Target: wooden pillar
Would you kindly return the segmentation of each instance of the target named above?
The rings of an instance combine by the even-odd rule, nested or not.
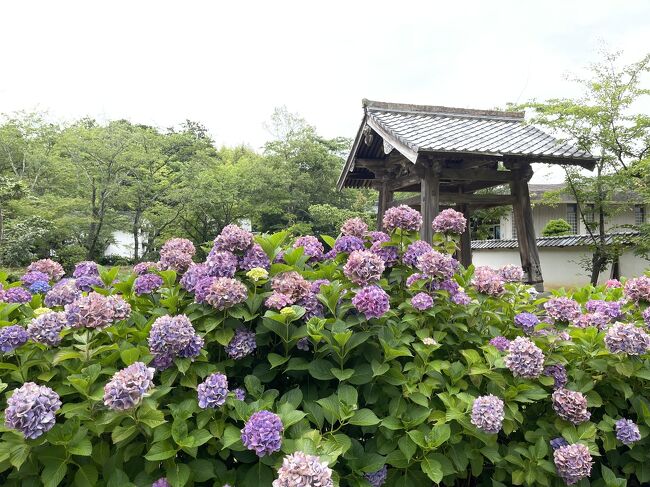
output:
[[[440,180],[438,167],[429,161],[424,163],[423,172],[421,179],[421,193],[420,197],[421,203],[421,212],[423,220],[421,231],[421,239],[430,243],[433,237],[432,222],[439,212],[439,200],[440,202],[439,192]]]
[[[533,222],[533,218],[527,181],[532,173],[531,166],[527,164],[517,171],[519,176],[510,184],[511,192],[515,199],[513,204],[514,224],[516,225],[521,264],[525,274],[525,282],[534,286],[540,292],[544,290],[542,273]]]
[[[470,222],[471,214],[470,205],[466,204],[463,204],[458,207],[463,214],[467,221],[467,226],[465,232],[461,235],[460,246],[460,262],[465,268],[469,267],[472,263],[471,236],[471,229]]]
[[[377,230],[379,231],[383,230],[383,218],[384,214],[393,198],[393,192],[388,189],[388,180],[383,180],[380,184],[378,189],[379,193],[378,201],[377,220]]]

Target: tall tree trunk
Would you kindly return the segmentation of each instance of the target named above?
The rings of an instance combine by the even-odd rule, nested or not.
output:
[[[90,222],[87,240],[87,260],[93,260],[94,246],[93,242],[94,242],[96,230],[97,223],[98,211],[96,199],[97,196],[96,191],[96,187],[93,180],[91,195],[91,222]]]
[[[133,234],[134,248],[134,253],[133,257],[135,262],[138,262],[140,257],[139,252],[139,240],[140,222],[141,214],[140,210],[136,210],[134,217],[134,221],[132,229]]]

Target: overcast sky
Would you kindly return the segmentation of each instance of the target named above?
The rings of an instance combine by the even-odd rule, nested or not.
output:
[[[206,124],[218,145],[245,143],[257,149],[269,136],[262,125],[277,106],[286,105],[290,111],[300,113],[325,136],[354,136],[362,115],[361,99],[480,108],[499,108],[510,102],[575,95],[575,88],[563,78],[597,59],[601,44],[624,51],[626,61],[635,61],[650,50],[650,1],[641,1],[465,1],[445,2],[423,1],[235,1],[39,1],[19,0],[0,3],[2,61],[0,69],[0,113],[21,110],[46,110],[58,121],[90,116],[103,120],[121,118],[167,128],[188,118]],[[535,179],[541,183],[546,172],[541,168]]]

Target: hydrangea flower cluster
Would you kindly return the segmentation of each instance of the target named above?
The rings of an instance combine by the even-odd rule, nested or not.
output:
[[[30,286],[37,282],[43,282],[48,283],[50,279],[49,275],[43,272],[39,271],[32,271],[24,274],[20,279],[24,286]]]
[[[418,265],[417,264],[418,258],[422,255],[427,253],[433,250],[432,246],[424,240],[417,240],[408,245],[408,246],[402,257],[402,262],[407,265],[414,267]]]
[[[162,270],[163,270],[159,262],[144,261],[137,264],[133,267],[133,271],[136,275],[140,275],[152,272],[156,272]]]
[[[535,327],[539,324],[540,320],[537,316],[531,313],[527,312],[523,312],[518,314],[514,317],[514,321],[515,325],[523,329],[525,333],[529,334],[533,332]]]
[[[502,336],[496,336],[489,341],[489,344],[493,346],[498,350],[501,352],[507,351],[509,347],[511,342],[506,337]]]
[[[158,369],[162,370],[168,368],[176,357],[187,358],[193,358],[199,355],[201,349],[204,345],[204,341],[195,331],[188,317],[184,315],[178,315],[176,316],[161,316],[155,320],[150,330],[148,340],[149,348],[154,358],[152,364]]]
[[[243,387],[239,387],[235,389],[234,388],[233,393],[234,395],[237,400],[244,401],[246,397],[246,392],[244,388]]]
[[[553,408],[559,417],[576,425],[589,420],[591,415],[587,408],[587,399],[581,392],[561,388],[554,391],[552,395],[552,404]]]
[[[555,297],[550,299],[544,304],[544,308],[549,316],[555,321],[564,322],[572,322],[580,316],[581,312],[579,304],[573,299],[565,297]]]
[[[362,286],[378,281],[381,277],[385,269],[384,261],[376,254],[370,251],[364,250],[358,250],[352,252],[349,256],[347,261],[343,268],[343,271],[346,277],[355,284]]]
[[[559,476],[564,480],[567,485],[572,485],[578,482],[582,479],[590,476],[593,463],[589,450],[585,445],[579,444],[572,444],[557,448],[554,452],[554,462]]]
[[[388,209],[384,214],[383,219],[383,228],[388,232],[392,232],[398,229],[405,231],[412,232],[419,231],[422,225],[422,218],[420,213],[406,205],[400,205]]]
[[[163,477],[153,482],[151,487],[172,487],[167,478]]]
[[[516,337],[510,344],[508,348],[508,353],[505,358],[505,364],[511,371],[515,377],[536,378],[540,376],[543,370],[544,356],[542,350],[533,343],[529,338],[523,337]]]
[[[113,321],[119,321],[128,318],[131,312],[131,308],[130,304],[123,299],[121,295],[110,295],[106,298],[109,304],[113,310]]]
[[[440,280],[451,279],[458,267],[459,263],[450,255],[441,253],[435,250],[432,250],[423,254],[418,257],[416,266],[422,273],[431,278]]]
[[[607,288],[618,288],[622,287],[622,283],[617,279],[610,279],[606,281],[605,286]]]
[[[411,305],[416,309],[420,311],[426,310],[432,307],[434,302],[431,296],[423,292],[422,292],[415,295],[411,300]]]
[[[173,270],[180,273],[185,272],[192,262],[192,258],[196,251],[194,245],[190,240],[182,238],[172,238],[164,243],[160,250],[160,259],[159,264],[162,269]]]
[[[237,360],[244,358],[249,355],[252,354],[257,347],[255,336],[255,332],[249,330],[244,328],[241,328],[236,330],[234,335],[225,347],[225,351],[230,358]]]
[[[58,281],[66,274],[61,264],[50,259],[42,259],[31,263],[26,269],[29,274],[29,272],[38,271],[46,274],[49,276],[49,280],[54,281]]]
[[[616,438],[623,443],[628,446],[640,440],[641,438],[640,431],[637,425],[633,421],[629,419],[622,418],[617,420],[615,424]]]
[[[349,219],[344,222],[340,228],[341,235],[356,237],[360,239],[364,237],[368,231],[368,226],[362,219],[358,217],[354,217]]]
[[[216,250],[213,248],[208,255],[204,264],[207,270],[208,275],[215,277],[227,277],[232,278],[236,274],[238,263],[238,259],[236,255],[229,251],[224,251]]]
[[[556,450],[561,447],[566,446],[569,444],[563,437],[559,437],[552,439],[549,443],[553,450]]]
[[[48,292],[51,288],[51,287],[48,282],[42,281],[38,281],[29,286],[29,292],[33,294],[44,294]]]
[[[57,346],[61,342],[61,338],[60,334],[67,322],[65,312],[55,312],[51,311],[40,315],[33,319],[29,324],[27,328],[27,333],[30,339],[36,342],[49,346]]]
[[[21,431],[26,438],[31,439],[37,438],[48,431],[55,425],[56,419],[55,415],[62,405],[59,395],[48,386],[40,386],[32,382],[27,382],[17,389],[7,401],[7,407],[5,411],[5,423],[8,428]]]
[[[206,378],[197,388],[198,400],[199,407],[204,409],[209,408],[217,408],[221,406],[225,403],[228,393],[228,381],[226,376],[221,373],[213,373]]]
[[[642,317],[644,321],[645,325],[650,327],[650,307],[644,310],[642,314]]]
[[[370,483],[372,487],[381,487],[385,482],[387,478],[387,466],[385,465],[375,472],[367,473],[363,477]]]
[[[280,450],[284,428],[281,420],[279,416],[267,410],[261,410],[251,415],[241,432],[241,440],[246,448],[253,451],[260,457],[271,454]]]
[[[619,319],[622,315],[622,308],[623,302],[619,301],[591,300],[585,304],[585,308],[588,312],[593,313],[600,313],[605,315],[611,319]]]
[[[245,301],[248,296],[248,290],[246,286],[236,279],[225,277],[207,277],[199,281],[195,287],[195,298],[196,302],[208,304],[218,310],[222,310],[230,308]]]
[[[93,275],[89,275],[85,276],[81,276],[74,280],[76,288],[80,290],[87,292],[91,292],[94,287],[103,287],[103,282],[99,276]]]
[[[97,263],[93,261],[84,261],[77,263],[73,272],[73,277],[78,278],[86,276],[99,276],[99,269]]]
[[[216,250],[229,251],[234,253],[244,251],[253,245],[253,234],[233,224],[231,224],[224,227],[219,235],[214,239],[214,247]]]
[[[310,347],[309,346],[310,342],[308,337],[303,337],[298,340],[296,344],[296,348],[303,351],[309,351]]]
[[[50,291],[48,291],[45,297],[44,304],[49,307],[56,306],[63,306],[67,304],[70,304],[80,297],[81,297],[81,291],[77,288],[73,279],[64,279],[53,286]]]
[[[297,272],[291,271],[277,275],[272,279],[271,286],[274,292],[266,301],[266,306],[271,308],[280,309],[289,305],[295,304],[302,299],[306,298],[311,292],[311,286],[309,282]]]
[[[471,419],[471,423],[484,432],[495,434],[501,430],[504,417],[504,402],[496,396],[491,394],[484,396],[480,396],[475,399],[472,408]]]
[[[315,262],[319,261],[323,259],[324,251],[324,247],[322,243],[316,237],[312,236],[302,236],[298,237],[294,243],[293,248],[296,249],[302,247],[305,255],[309,257],[309,262]]]
[[[180,284],[183,288],[189,292],[195,292],[196,285],[204,278],[209,277],[208,273],[208,269],[205,263],[198,264],[192,263],[185,272],[180,280]]]
[[[316,456],[308,455],[301,451],[298,451],[285,457],[281,466],[278,470],[278,478],[273,482],[272,487],[333,487],[332,474],[332,470]]]
[[[611,321],[610,317],[600,312],[594,312],[592,313],[588,313],[578,316],[578,318],[573,321],[572,325],[580,328],[595,327],[601,330],[605,329]]]
[[[249,249],[245,251],[238,264],[240,269],[245,271],[249,271],[255,268],[260,268],[268,270],[270,267],[270,259],[259,244],[253,244]]]
[[[463,214],[453,209],[449,208],[440,212],[434,219],[432,223],[432,227],[435,232],[447,234],[454,234],[461,235],[465,230],[467,221]]]
[[[390,309],[389,298],[388,294],[380,287],[376,285],[370,285],[359,290],[352,299],[352,303],[358,311],[364,314],[366,319],[375,318],[379,318],[385,314]]]
[[[504,282],[522,282],[525,276],[524,272],[521,266],[517,266],[512,264],[507,264],[499,269],[499,273]]]
[[[500,296],[505,291],[503,278],[499,272],[487,266],[479,266],[475,268],[474,275],[471,282],[474,287],[476,288],[479,293],[486,294],[490,296]]]
[[[335,252],[335,254],[342,253],[350,253],[356,250],[362,250],[366,247],[362,239],[358,237],[350,235],[343,235],[336,240],[333,249]]]
[[[3,301],[7,303],[18,303],[22,304],[29,303],[32,299],[32,294],[27,290],[21,287],[12,287],[7,289],[6,289],[1,293],[0,298]]]
[[[7,353],[13,351],[27,342],[29,336],[26,330],[21,325],[11,325],[0,328],[0,351]]]
[[[83,328],[102,329],[111,325],[115,316],[115,311],[111,303],[107,297],[96,292],[92,292],[87,295],[81,297],[72,303],[65,305],[66,318],[68,325],[74,328]]]
[[[568,381],[568,378],[566,368],[561,364],[555,364],[544,367],[543,374],[554,378],[554,388],[557,389],[564,388]]]
[[[650,336],[642,329],[632,324],[616,323],[607,330],[605,338],[605,344],[608,350],[613,353],[626,353],[629,355],[641,355],[646,353],[650,347]]]
[[[135,279],[133,287],[135,294],[139,296],[145,294],[151,294],[162,286],[164,281],[159,275],[155,274],[144,274],[139,276]]]
[[[116,411],[122,411],[130,409],[136,406],[140,403],[144,396],[153,386],[153,378],[155,369],[147,367],[143,362],[135,362],[114,374],[111,379],[105,386],[103,399],[106,406],[110,409]]]
[[[631,300],[637,302],[641,301],[650,302],[650,277],[646,276],[640,276],[640,277],[628,279],[624,285],[624,294]]]

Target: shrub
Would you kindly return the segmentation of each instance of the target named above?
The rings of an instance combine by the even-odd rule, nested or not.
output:
[[[553,320],[545,314],[544,302],[529,286],[503,278],[519,273],[482,270],[487,295],[473,287],[474,272],[444,258],[455,249],[457,235],[435,235],[431,248],[409,264],[390,258],[383,267],[373,265],[360,285],[351,282],[344,271],[350,253],[330,251],[315,259],[288,239],[288,231],[255,238],[272,263],[268,268],[241,269],[247,235],[232,232],[227,250],[221,238],[217,252],[233,252],[240,263],[234,278],[211,275],[213,267],[192,265],[181,282],[181,274],[157,264],[145,269],[162,277],[163,286],[141,295],[134,291],[135,272],[118,280],[118,269],[99,269],[102,285],[80,295],[70,294],[68,305],[52,307],[57,316],[42,308],[43,296],[37,293],[28,304],[0,303],[2,319],[0,377],[6,421],[0,443],[0,484],[5,485],[97,485],[102,486],[203,485],[248,487],[303,484],[338,485],[344,487],[454,485],[563,485],[589,477],[597,485],[647,485],[650,480],[648,438],[650,419],[648,341],[641,319],[650,299],[650,288],[641,280],[630,286],[589,287],[555,296],[574,300],[581,315],[573,321]],[[397,228],[386,242],[363,239],[371,253],[393,246],[401,257],[417,236]],[[175,245],[175,260],[184,261],[194,250]],[[27,343],[18,328],[30,325]],[[602,313],[603,320],[583,319],[589,314]],[[335,248],[335,238],[323,237],[328,246]],[[635,301],[626,299],[626,290],[633,291]],[[368,269],[359,265],[355,277]]]
[[[572,232],[572,227],[566,220],[562,219],[555,219],[553,220],[549,220],[545,226],[542,230],[542,236],[548,237],[551,236],[557,236],[570,235]]]

